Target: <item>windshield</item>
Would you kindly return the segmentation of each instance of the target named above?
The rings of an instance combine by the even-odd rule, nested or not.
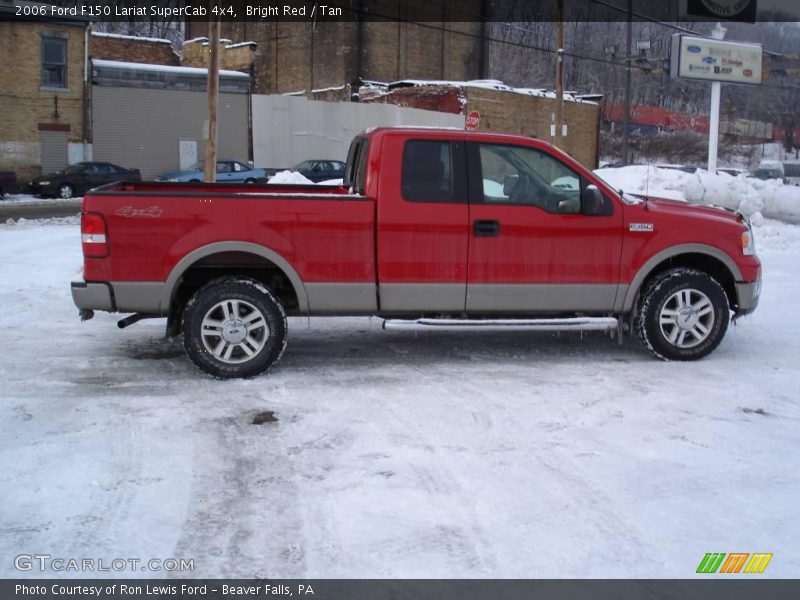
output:
[[[187,169],[189,171],[200,171],[204,170],[204,163],[203,161],[199,161],[194,164]]]
[[[66,174],[77,174],[81,173],[86,169],[87,165],[86,163],[77,163],[79,164],[72,165],[62,170],[61,173]]]

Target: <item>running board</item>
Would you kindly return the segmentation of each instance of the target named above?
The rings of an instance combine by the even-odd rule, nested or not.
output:
[[[572,318],[538,319],[441,319],[424,318],[413,320],[393,319],[383,321],[383,329],[405,330],[477,331],[481,330],[496,331],[603,331],[618,329],[618,319],[610,317],[578,317]]]

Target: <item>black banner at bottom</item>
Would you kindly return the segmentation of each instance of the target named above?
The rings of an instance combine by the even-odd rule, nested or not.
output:
[[[307,580],[183,579],[140,580],[132,579],[13,579],[0,580],[0,599],[20,598],[58,600],[98,599],[103,600],[246,600],[308,599],[319,600],[560,600],[750,600],[795,600],[800,597],[800,580],[758,580],[732,578],[721,579],[673,580],[662,579],[612,580],[388,580],[312,579]]]

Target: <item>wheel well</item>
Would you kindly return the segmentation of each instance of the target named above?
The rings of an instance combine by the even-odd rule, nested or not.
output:
[[[224,276],[238,276],[252,278],[264,284],[277,296],[286,311],[290,313],[298,308],[298,296],[287,275],[274,263],[263,257],[243,251],[225,251],[206,256],[191,265],[180,277],[173,291],[170,306],[170,319],[178,321],[184,306],[192,294],[209,282]]]
[[[737,297],[734,276],[725,264],[718,259],[706,254],[698,253],[687,253],[677,255],[669,258],[660,263],[650,272],[642,283],[640,289],[644,289],[649,282],[660,274],[670,269],[681,267],[694,269],[704,272],[716,280],[724,288],[730,307],[734,308],[737,304]]]

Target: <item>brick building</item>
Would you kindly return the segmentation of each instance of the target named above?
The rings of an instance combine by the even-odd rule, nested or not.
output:
[[[88,21],[80,18],[43,19],[30,16],[24,21],[15,16],[16,6],[30,4],[22,1],[0,0],[0,97],[3,108],[0,112],[0,169],[15,170],[22,182],[44,171],[56,170],[89,157],[89,135],[86,116],[86,50],[88,43]]]
[[[356,83],[361,80],[392,81],[403,79],[433,79],[466,80],[485,78],[488,65],[485,22],[464,22],[416,18],[403,12],[402,2],[375,2],[382,13],[397,20],[391,21],[325,22],[276,22],[271,20],[255,21],[222,22],[222,36],[231,40],[254,42],[253,72],[254,92],[264,94],[297,92]],[[187,22],[186,39],[208,36],[208,24],[200,22]],[[481,15],[487,0],[462,0],[460,10]]]
[[[170,41],[166,39],[105,33],[91,31],[90,52],[91,57],[96,59],[173,66],[180,66],[180,59],[173,49]]]
[[[236,43],[223,37],[220,41],[219,64],[221,69],[240,71],[251,75],[258,46],[256,42],[247,41]],[[183,57],[182,65],[188,67],[207,68],[209,57],[209,43],[207,37],[198,37],[184,41],[182,48]]]

